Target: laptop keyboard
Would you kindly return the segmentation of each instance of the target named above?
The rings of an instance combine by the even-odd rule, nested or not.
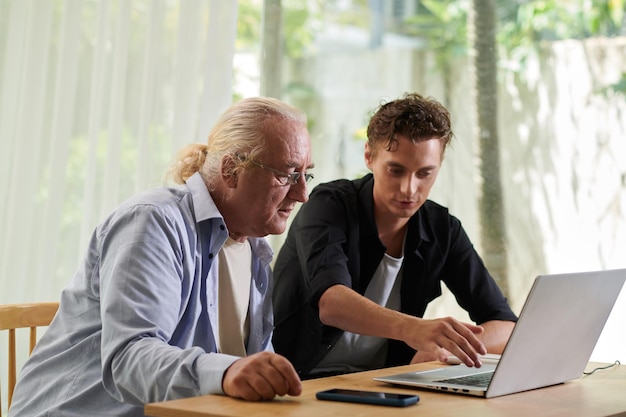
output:
[[[446,379],[436,381],[434,382],[447,383],[461,385],[466,385],[480,387],[487,387],[490,382],[494,372],[492,371],[483,373],[465,376]]]

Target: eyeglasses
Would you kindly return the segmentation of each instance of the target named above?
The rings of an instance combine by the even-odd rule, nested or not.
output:
[[[281,185],[296,185],[302,176],[304,177],[305,183],[309,183],[314,177],[313,173],[300,172],[286,173],[267,166],[257,162],[253,160],[249,160],[254,164],[264,169],[272,172],[278,175],[277,178]]]

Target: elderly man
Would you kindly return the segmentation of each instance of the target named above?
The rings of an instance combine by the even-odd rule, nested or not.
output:
[[[306,182],[311,178],[311,152],[305,117],[301,112],[275,99],[249,98],[235,104],[223,114],[208,137],[208,143],[185,147],[167,175],[180,185],[150,190],[123,203],[95,230],[85,256],[71,284],[62,293],[59,311],[20,374],[9,416],[143,416],[144,403],[192,396],[220,393],[249,400],[270,399],[277,395],[300,395],[301,381],[287,359],[273,352],[271,341],[273,322],[270,262],[273,255],[263,236],[282,233],[296,204],[307,200]]]

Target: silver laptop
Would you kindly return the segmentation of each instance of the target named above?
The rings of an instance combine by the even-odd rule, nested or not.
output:
[[[440,390],[446,392],[474,395],[489,398],[562,383],[581,376],[626,279],[626,269],[540,276],[536,278],[525,302],[517,323],[501,357],[497,364],[484,364],[479,368],[469,368],[462,364],[423,371],[398,374],[374,378],[375,380],[394,384]],[[466,383],[473,379],[483,379],[481,383]]]

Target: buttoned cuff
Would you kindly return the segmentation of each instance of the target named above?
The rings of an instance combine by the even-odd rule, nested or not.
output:
[[[199,377],[198,384],[201,395],[216,394],[224,394],[222,387],[222,382],[225,371],[237,360],[242,358],[239,357],[225,354],[215,353],[208,353],[198,357],[196,364]]]

